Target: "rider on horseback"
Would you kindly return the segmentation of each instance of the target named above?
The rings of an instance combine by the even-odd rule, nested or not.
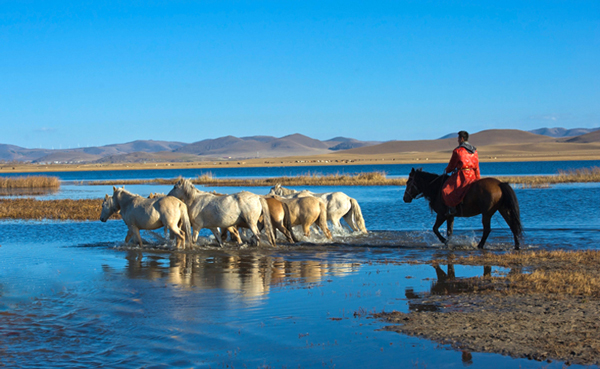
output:
[[[457,133],[459,146],[454,149],[449,163],[444,173],[453,173],[450,177],[444,184],[442,188],[442,197],[444,202],[448,207],[448,215],[452,216],[456,214],[456,208],[462,201],[472,183],[480,179],[480,175],[478,155],[475,147],[468,143],[469,134],[465,131],[461,131]]]

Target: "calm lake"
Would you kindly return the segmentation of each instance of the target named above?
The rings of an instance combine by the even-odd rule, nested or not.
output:
[[[455,220],[456,235],[449,249],[440,244],[431,231],[434,219],[424,199],[406,205],[402,200],[404,187],[310,187],[313,192],[342,191],[359,201],[370,234],[357,236],[346,230],[335,230],[333,243],[317,235],[294,246],[280,240],[280,248],[245,246],[241,249],[229,242],[223,249],[215,247],[208,231],[201,231],[200,247],[190,252],[171,251],[159,232],[142,232],[142,237],[150,244],[144,250],[122,244],[127,231],[123,221],[93,222],[0,221],[0,365],[11,367],[70,367],[149,368],[176,367],[237,368],[345,367],[478,368],[563,368],[563,362],[544,363],[492,354],[473,353],[471,362],[463,362],[461,352],[423,339],[378,330],[383,324],[368,317],[369,311],[409,311],[411,296],[431,293],[437,282],[435,269],[427,265],[397,265],[392,262],[478,254],[474,248],[481,234],[480,218]],[[600,183],[558,185],[542,189],[514,187],[521,206],[525,249],[598,249],[600,245]],[[98,198],[112,193],[112,186],[76,185],[77,180],[194,177],[208,171],[196,170],[151,171],[131,171],[52,173],[66,182],[59,192],[36,198]],[[400,165],[293,168],[249,168],[209,170],[215,177],[265,177],[311,173],[347,173],[383,171],[390,176],[406,176],[412,166]],[[598,161],[574,162],[508,163],[482,163],[481,169],[484,176],[554,174],[561,170],[600,166]],[[498,213],[492,220],[492,232],[485,248],[498,252],[512,249],[512,235]],[[145,196],[152,192],[168,192],[173,186],[138,185],[125,188]],[[201,189],[232,193],[243,189],[264,195],[270,188],[209,187]],[[482,267],[456,267],[456,276],[482,275]],[[425,171],[441,173],[445,164],[422,165]],[[505,269],[492,267],[492,274],[506,273]]]

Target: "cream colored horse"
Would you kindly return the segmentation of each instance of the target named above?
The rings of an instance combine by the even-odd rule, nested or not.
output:
[[[177,237],[176,248],[185,247],[186,238],[191,240],[191,229],[187,207],[183,202],[176,198],[170,196],[160,197],[149,199],[129,192],[122,188],[113,187],[113,196],[106,195],[102,205],[100,220],[105,223],[112,214],[120,211],[121,216],[128,228],[128,232],[124,243],[128,243],[132,237],[135,237],[140,247],[142,247],[142,241],[139,230],[153,230],[158,228],[165,227],[165,238],[167,238],[167,229]],[[178,224],[182,225],[181,229]]]
[[[295,198],[312,196],[322,199],[327,205],[327,217],[332,223],[334,227],[342,227],[340,220],[343,217],[352,230],[367,233],[367,231],[361,209],[357,201],[342,192],[316,193],[307,190],[299,191],[283,187],[279,184],[271,188],[269,195],[276,195],[288,198]]]
[[[307,197],[285,198],[277,196],[271,196],[275,199],[278,200],[287,206],[289,210],[289,223],[291,235],[296,242],[298,241],[295,236],[291,228],[292,226],[301,225],[306,237],[310,237],[310,227],[314,224],[319,227],[328,239],[332,239],[331,233],[327,225],[327,210],[325,202],[318,198],[311,196]]]
[[[195,243],[200,229],[207,228],[211,230],[220,246],[222,246],[221,234],[219,228],[224,229],[244,225],[250,228],[256,239],[257,245],[260,241],[260,232],[258,228],[259,219],[262,214],[268,240],[272,246],[276,246],[268,205],[265,199],[255,194],[245,191],[234,194],[221,196],[198,190],[189,179],[180,179],[168,195],[174,196],[182,200],[188,207],[188,212],[193,228],[193,239]]]

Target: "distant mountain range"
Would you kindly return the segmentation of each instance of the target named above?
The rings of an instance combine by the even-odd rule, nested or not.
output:
[[[379,144],[379,141],[360,141],[352,138],[336,137],[326,141],[322,141],[299,134],[293,134],[279,138],[268,136],[237,137],[229,136],[204,140],[188,144],[179,142],[140,140],[127,143],[85,148],[52,150],[48,149],[28,149],[12,145],[0,144],[0,161],[19,161],[37,163],[98,163],[184,161],[215,160],[229,159],[233,160],[262,157],[274,157],[300,155],[316,155],[338,150],[343,150]]]
[[[528,132],[540,135],[552,137],[556,138],[565,137],[570,137],[582,135],[592,132],[600,130],[600,127],[594,128],[579,128],[567,129],[560,127],[553,128],[541,128],[533,130],[527,131]],[[440,138],[440,139],[453,138],[457,138],[457,133],[450,133]]]
[[[393,141],[382,142],[374,141],[361,141],[353,138],[337,137],[323,141],[299,134],[293,134],[279,138],[271,136],[262,136],[240,137],[228,136],[189,143],[163,141],[141,140],[120,144],[114,144],[103,146],[72,149],[29,149],[7,144],[0,144],[0,161],[9,162],[14,161],[38,163],[125,163],[224,160],[240,160],[258,158],[269,158],[291,156],[310,156],[342,151],[352,154],[372,155],[386,153],[411,152],[433,152],[453,149],[456,145],[456,132],[435,140]],[[583,144],[590,143],[600,143],[600,127],[592,129],[543,128],[531,131],[526,131],[503,129],[482,131],[471,135],[470,141],[479,147],[491,145],[532,144],[548,142],[558,142]]]

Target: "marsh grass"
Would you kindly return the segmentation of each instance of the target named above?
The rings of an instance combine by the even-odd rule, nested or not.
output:
[[[0,189],[12,189],[35,188],[60,188],[60,181],[58,177],[42,176],[24,176],[22,177],[0,177]]]
[[[215,178],[212,173],[207,173],[190,180],[196,185],[215,186],[225,186],[266,187],[278,184],[285,186],[375,186],[406,185],[406,179],[402,178],[387,178],[385,172],[365,172],[367,173],[347,174],[336,174],[324,175],[317,173],[309,173],[304,175],[249,179],[223,179]],[[120,185],[153,184],[175,184],[180,178],[174,178],[172,179],[130,180],[124,180],[116,181],[112,180],[102,181],[94,181],[87,183],[91,185]]]
[[[485,277],[469,279],[472,283],[478,286],[483,290],[493,290],[509,294],[542,293],[557,295],[570,295],[600,297],[600,276],[596,270],[600,264],[600,251],[594,250],[572,251],[552,251],[509,252],[505,254],[498,254],[490,253],[454,259],[450,262],[454,264],[473,265],[495,265],[510,268],[517,271],[524,268],[530,271],[523,273],[517,272],[509,273],[504,277]],[[441,259],[437,260],[436,263],[442,263]]]
[[[210,172],[190,180],[196,185],[215,186],[222,186],[267,187],[279,184],[286,186],[400,186],[405,186],[408,178],[388,178],[385,172],[376,171],[351,174],[333,174],[323,175],[319,173],[308,173],[303,175],[250,179],[229,179],[217,178]],[[600,168],[593,167],[569,171],[560,171],[557,175],[541,176],[510,176],[498,177],[502,181],[525,188],[548,188],[551,184],[566,183],[593,182],[600,182]],[[120,180],[92,181],[86,184],[93,185],[124,185],[151,184],[174,185],[180,178],[167,179],[158,178],[146,180]]]
[[[38,220],[46,219],[55,220],[98,220],[100,216],[102,205],[102,199],[94,199],[72,200],[67,199],[59,200],[40,200],[24,198],[18,199],[0,199],[0,219],[15,219]],[[120,214],[114,214],[110,219],[120,219]]]

